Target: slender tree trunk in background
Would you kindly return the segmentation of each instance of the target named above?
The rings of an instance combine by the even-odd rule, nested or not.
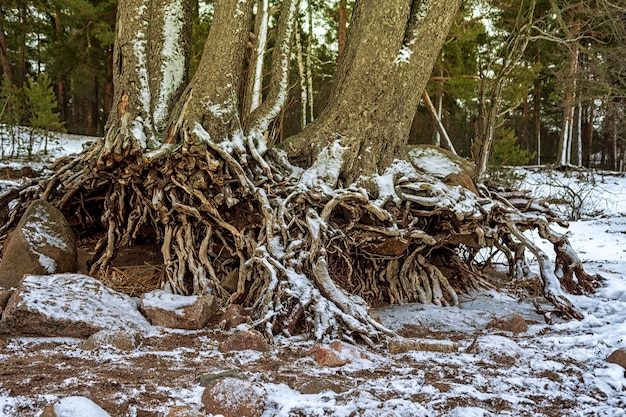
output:
[[[109,48],[107,52],[107,58],[105,66],[105,75],[103,97],[103,112],[104,116],[102,124],[103,126],[107,119],[107,117],[110,112],[112,107],[114,91],[113,80],[113,49]]]
[[[257,12],[255,26],[255,46],[251,61],[249,78],[251,81],[249,84],[249,103],[244,102],[244,112],[243,117],[244,119],[261,104],[262,100],[264,61],[267,47],[269,28],[269,0],[259,0],[257,4]]]
[[[337,61],[339,61],[344,53],[345,47],[347,40],[347,0],[339,0],[338,26],[338,54]]]
[[[541,106],[541,96],[542,92],[540,80],[536,79],[534,83],[535,85],[535,91],[533,99],[533,103],[534,132],[533,130],[534,137],[534,141],[536,145],[537,159],[537,165],[541,165]]]
[[[67,120],[67,82],[65,77],[59,74],[57,80],[57,93],[58,107],[61,120]],[[60,43],[62,38],[63,33],[63,29],[61,23],[61,12],[57,9],[55,12],[55,28],[57,40]]]
[[[572,145],[573,153],[573,161],[574,165],[578,166],[582,166],[582,104],[578,103],[575,108],[575,124],[573,146]]]
[[[423,90],[431,74],[433,65],[460,4],[460,0],[449,1],[437,0],[418,1],[374,0],[364,0],[356,3],[352,16],[346,48],[339,65],[330,99],[320,115],[305,131],[281,144],[288,152],[295,163],[309,167],[322,149],[329,148],[338,141],[334,149],[341,149],[343,162],[337,177],[347,186],[361,176],[384,171],[396,157],[403,155],[413,118]]]
[[[502,92],[507,79],[521,58],[530,40],[530,33],[532,26],[536,0],[531,0],[527,8],[520,6],[514,27],[500,53],[499,61],[499,68],[492,79],[484,78],[481,87],[478,119],[480,127],[478,137],[481,144],[475,166],[475,182],[480,183],[484,182],[488,176],[488,164],[491,157],[491,152],[495,137],[496,124],[500,111]],[[491,63],[488,71],[492,71]]]
[[[522,113],[520,131],[520,135],[519,139],[523,149],[530,149],[530,129],[532,122],[530,119],[530,105],[529,101],[528,96],[524,96],[521,109],[522,109]]]
[[[17,80],[17,84],[20,88],[24,84],[26,76],[26,29],[22,29],[22,33],[20,35],[20,50],[19,79]],[[23,28],[27,28],[27,21],[25,5],[21,5],[24,7],[20,7],[20,20]]]
[[[305,62],[303,58],[304,53],[301,38],[300,25],[297,26],[295,33],[295,49],[297,62],[300,91],[300,108],[301,114],[300,127],[302,131],[306,127],[308,120],[307,116],[308,88],[306,78]]]
[[[441,88],[437,89],[435,93],[436,108],[437,114],[437,119],[440,123],[442,121],[443,93],[443,87],[445,82],[443,79],[443,68],[442,64],[443,56],[443,52],[441,52],[438,66],[439,68],[438,74],[441,79],[440,84]],[[440,146],[441,144],[441,138],[440,129],[435,129],[433,145]]]
[[[444,139],[445,147],[446,148],[456,155],[457,153],[442,122],[441,121],[433,104],[426,90],[424,90],[422,94],[422,100],[430,115],[436,128],[438,135]]]
[[[583,141],[583,166],[590,168],[591,166],[591,157],[593,145],[594,121],[594,106],[593,102],[589,102],[591,103],[586,107],[585,116],[585,125]]]
[[[617,170],[617,128],[615,103],[608,103],[604,123],[604,134],[607,151],[607,161],[608,169],[613,170]]]
[[[3,20],[2,8],[0,6],[0,61],[2,72],[7,78],[12,83],[12,72],[10,62],[8,55],[8,48],[6,38],[2,24]]]
[[[308,105],[309,121],[313,122],[314,118],[314,104],[313,87],[312,64],[312,53],[313,31],[313,13],[312,9],[311,0],[309,0],[307,9],[308,23],[308,27],[306,55],[306,65],[307,91]]]
[[[569,55],[568,68],[566,76],[565,95],[562,102],[563,110],[563,115],[562,130],[557,153],[557,164],[564,165],[570,164],[573,135],[575,128],[575,103],[577,91],[577,80],[579,65],[579,50],[577,42],[575,41],[570,44]],[[581,7],[577,6],[570,11],[570,16],[567,26],[563,25],[566,32],[570,39],[574,40],[579,36],[580,30],[580,25],[577,14]],[[553,10],[557,9],[553,2]]]

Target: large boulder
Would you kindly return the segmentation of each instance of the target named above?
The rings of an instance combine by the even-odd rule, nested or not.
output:
[[[160,290],[156,290],[143,295],[140,307],[141,312],[147,317],[150,322],[154,325],[172,328],[195,330],[203,328],[215,314],[218,308],[218,303],[214,296],[210,295],[198,296],[186,296],[173,294]]]
[[[11,236],[4,245],[2,259],[0,263],[0,287],[8,288],[17,287],[25,275],[38,275],[69,272],[75,272],[77,265],[77,251],[73,232],[61,212],[49,203],[42,200],[36,200],[28,207]]]
[[[136,302],[128,296],[105,287],[102,283],[89,276],[74,274],[56,274],[47,276],[36,276],[30,275],[25,277],[10,299],[0,321],[0,334],[5,333],[23,336],[57,336],[84,338],[104,329],[136,331],[147,334],[152,328],[149,323],[138,310]]]

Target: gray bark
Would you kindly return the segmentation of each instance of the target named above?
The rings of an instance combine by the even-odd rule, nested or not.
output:
[[[141,148],[148,149],[158,147],[163,140],[171,108],[178,98],[187,81],[187,64],[190,49],[192,9],[190,0],[119,0],[113,63],[114,93],[114,101],[118,105],[110,112],[106,127],[107,139],[113,147],[129,138],[135,140]]]
[[[306,130],[283,144],[295,164],[308,167],[321,150],[339,140],[344,149],[340,180],[347,185],[361,176],[383,171],[403,150],[407,141],[411,124],[423,90],[432,71],[433,64],[440,50],[461,1],[428,0],[422,1],[398,0],[361,0],[356,3],[353,13],[345,51],[340,60],[332,94],[326,107],[319,116]]]

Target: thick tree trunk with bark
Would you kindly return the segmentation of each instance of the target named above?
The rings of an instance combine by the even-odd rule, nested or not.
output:
[[[301,134],[285,143],[284,147],[296,164],[309,167],[320,151],[338,141],[343,160],[338,179],[344,184],[350,184],[360,176],[383,172],[397,156],[402,155],[407,142],[411,124],[423,90],[429,78],[433,65],[461,1],[428,0],[424,1],[363,0],[356,3],[352,16],[347,45],[339,65],[333,91],[326,107],[315,121]]]
[[[113,57],[114,107],[110,113],[105,128],[106,134],[98,161],[98,165],[110,165],[112,160],[145,150],[158,148],[163,141],[172,108],[186,84],[191,31],[190,22],[192,10],[190,0],[121,0],[118,9],[116,31],[116,40]]]

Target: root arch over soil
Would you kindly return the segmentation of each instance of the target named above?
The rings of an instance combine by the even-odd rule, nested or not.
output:
[[[288,335],[306,333],[320,339],[327,337],[359,338],[369,343],[391,333],[368,314],[368,305],[415,302],[458,306],[460,293],[491,287],[485,266],[489,259],[478,255],[486,249],[503,254],[508,263],[508,280],[523,280],[531,276],[524,252],[528,249],[538,260],[543,294],[563,317],[582,318],[581,312],[570,302],[563,287],[572,292],[591,292],[600,278],[587,275],[566,237],[553,231],[549,225],[559,221],[543,203],[532,200],[527,193],[480,187],[480,196],[458,185],[448,185],[433,176],[420,172],[408,161],[398,161],[385,173],[344,189],[335,185],[320,161],[304,172],[289,165],[281,154],[273,151],[262,157],[249,140],[250,152],[233,155],[220,146],[188,134],[181,145],[167,145],[150,153],[114,154],[103,139],[81,154],[56,161],[53,175],[0,196],[0,207],[13,207],[0,233],[3,237],[16,223],[28,202],[41,197],[54,203],[85,232],[96,231],[101,236],[95,245],[90,274],[95,275],[109,268],[118,248],[146,241],[160,243],[164,262],[161,286],[180,294],[215,293],[224,305],[237,302],[251,309],[254,325],[271,338],[279,332]],[[533,229],[555,246],[555,263],[522,232]]]

